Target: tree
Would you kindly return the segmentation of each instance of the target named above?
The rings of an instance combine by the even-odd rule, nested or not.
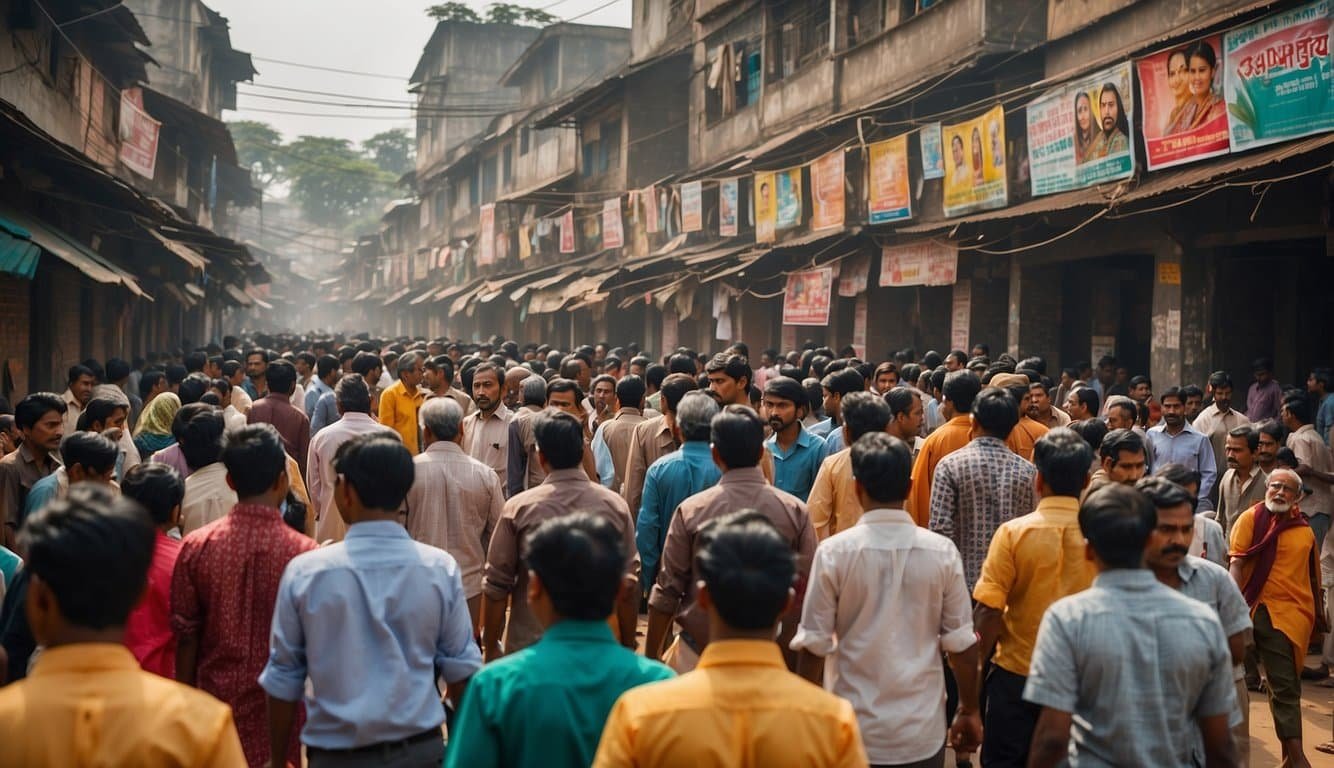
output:
[[[447,2],[442,4],[432,5],[427,10],[427,14],[433,18],[444,21],[481,22],[480,16],[466,4],[462,2]]]
[[[488,7],[486,20],[491,23],[508,24],[514,25],[522,23],[540,26],[546,26],[559,21],[558,17],[540,9],[530,8],[510,3],[493,3]]]
[[[405,129],[392,129],[375,135],[361,143],[363,150],[381,170],[392,175],[397,179],[414,167],[415,142]]]
[[[251,170],[253,180],[263,191],[283,180],[282,136],[278,131],[266,123],[244,120],[227,123],[235,144],[240,165]]]
[[[283,149],[291,197],[300,204],[305,217],[318,224],[340,227],[353,217],[360,215],[382,199],[397,177],[384,171],[356,151],[348,140],[329,137],[302,136]]]

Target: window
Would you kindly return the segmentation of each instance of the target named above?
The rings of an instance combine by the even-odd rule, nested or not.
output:
[[[887,4],[898,0],[851,0],[848,13],[848,19],[847,40],[849,45],[855,45],[870,39],[883,30],[886,19]]]
[[[599,154],[599,161],[600,173],[620,167],[620,155],[621,123],[618,119],[603,122],[600,129]]]
[[[767,45],[769,50],[768,79],[772,81],[787,77],[824,57],[828,52],[829,18],[829,4],[823,0],[788,0],[774,8]]]
[[[498,168],[499,157],[493,155],[482,160],[480,164],[481,186],[481,194],[484,202],[493,202],[497,194]]]
[[[522,126],[519,132],[519,156],[526,156],[530,150],[530,146],[532,130],[529,126]]]
[[[706,118],[709,123],[713,123],[759,101],[763,79],[761,52],[753,42],[741,41],[718,46],[713,51],[705,84],[706,90]]]
[[[512,178],[513,158],[513,144],[508,144],[502,149],[501,160],[501,185],[502,189],[509,190]]]

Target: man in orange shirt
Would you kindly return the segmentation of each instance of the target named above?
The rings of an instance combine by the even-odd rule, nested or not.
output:
[[[1028,413],[1031,402],[1031,390],[1032,378],[1022,373],[1001,373],[994,376],[989,382],[989,386],[1005,388],[1012,394],[1020,408],[1020,419],[1006,441],[1008,447],[1014,452],[1028,461],[1032,462],[1034,457],[1034,447],[1037,440],[1047,433],[1048,427],[1032,418]]]
[[[977,378],[965,369],[947,374],[942,389],[941,413],[948,420],[927,437],[913,465],[910,493],[905,503],[906,510],[919,526],[926,527],[929,520],[930,494],[935,467],[942,458],[966,445],[971,439],[972,424],[970,413],[973,401],[980,392],[981,385]]]
[[[380,423],[395,430],[411,454],[416,455],[419,451],[418,428],[418,411],[426,396],[418,387],[424,373],[424,366],[421,357],[415,353],[408,353],[399,358],[396,363],[399,379],[381,393],[378,416]]]

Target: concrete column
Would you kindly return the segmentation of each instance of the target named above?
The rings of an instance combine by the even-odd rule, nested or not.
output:
[[[1150,330],[1150,374],[1156,392],[1180,384],[1182,371],[1182,250],[1174,243],[1168,241],[1154,252],[1153,291]]]

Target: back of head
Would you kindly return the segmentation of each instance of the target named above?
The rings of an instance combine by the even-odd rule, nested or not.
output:
[[[841,406],[843,421],[854,443],[864,435],[877,432],[884,432],[892,417],[890,407],[884,399],[869,392],[860,391],[848,394],[843,398]]]
[[[105,371],[106,381],[113,384],[120,382],[128,377],[131,371],[129,363],[123,359],[118,357],[113,357],[107,360],[105,367]]]
[[[64,499],[57,500],[28,516],[19,535],[21,549],[26,551],[25,567],[52,593],[62,618],[71,625],[96,631],[122,625],[141,596],[154,549],[155,533],[148,514],[134,502],[116,495],[109,488],[96,484],[75,484]]]
[[[1181,463],[1172,462],[1156,467],[1152,476],[1166,480],[1182,487],[1199,486],[1202,478],[1201,474],[1198,470],[1192,469]]]
[[[942,397],[953,405],[956,414],[963,414],[971,412],[975,400],[981,389],[981,383],[973,374],[965,370],[960,370],[949,373],[945,376],[941,387]]]
[[[371,397],[369,388],[361,373],[344,374],[334,386],[334,397],[339,410],[342,414],[355,413],[370,414],[371,404]]]
[[[315,365],[316,377],[321,380],[328,378],[331,374],[340,369],[341,364],[338,358],[327,354],[318,358]]]
[[[1164,477],[1156,475],[1142,478],[1133,487],[1148,498],[1156,510],[1177,507],[1184,504],[1194,505],[1195,500],[1185,487]]]
[[[716,400],[704,392],[695,390],[685,393],[674,412],[677,425],[681,432],[683,440],[687,442],[706,442],[710,440],[712,419],[719,413],[720,408]]]
[[[687,392],[699,389],[693,374],[681,373],[672,373],[664,379],[660,390],[662,403],[668,411],[675,412],[681,400]]]
[[[909,488],[913,459],[911,448],[905,442],[882,431],[866,433],[854,442],[850,451],[853,476],[872,499],[877,502],[887,504],[901,503],[906,497]]]
[[[920,399],[920,393],[913,387],[904,386],[902,387],[895,387],[884,393],[883,398],[890,410],[891,418],[911,413],[915,402]]]
[[[1131,487],[1115,483],[1099,487],[1084,500],[1079,513],[1080,530],[1105,567],[1116,569],[1133,569],[1142,567],[1145,547],[1150,535],[1156,526],[1157,512],[1148,497]]]
[[[1086,483],[1093,456],[1093,450],[1085,439],[1071,429],[1058,427],[1051,430],[1037,440],[1034,449],[1034,462],[1043,481],[1056,496],[1077,497]]]
[[[829,374],[825,376],[821,383],[823,387],[838,395],[843,396],[856,392],[864,391],[865,381],[861,374],[854,368],[847,367]]]
[[[1014,397],[1005,389],[997,387],[988,387],[974,399],[972,410],[973,419],[988,436],[1003,440],[1007,439],[1019,419],[1018,405]]]
[[[136,502],[146,510],[157,527],[170,523],[172,511],[182,503],[185,489],[184,481],[179,472],[170,465],[154,462],[145,462],[136,465],[126,472],[120,483],[121,492],[123,496]]]
[[[640,377],[632,374],[622,377],[615,385],[616,397],[621,407],[636,408],[642,408],[646,391],[645,381]]]
[[[806,395],[808,409],[813,413],[817,412],[823,407],[823,387],[818,379],[814,377],[810,377],[805,379],[801,382]]]
[[[1130,429],[1118,429],[1107,432],[1099,447],[1099,458],[1104,459],[1110,459],[1114,462],[1118,460],[1119,455],[1124,452],[1133,454],[1145,452],[1144,443],[1139,434]]]
[[[728,469],[737,469],[758,466],[763,451],[764,425],[757,413],[749,407],[740,405],[728,405],[711,421],[711,441],[719,457]]]
[[[286,472],[286,455],[280,435],[270,423],[254,423],[229,432],[225,433],[220,459],[227,468],[227,473],[239,498],[243,499],[258,496],[273,487],[281,475]]]
[[[560,617],[573,620],[590,621],[604,620],[612,614],[625,571],[626,563],[622,536],[610,522],[603,517],[583,512],[575,512],[545,521],[526,539],[523,556],[526,567],[537,575]]]
[[[364,377],[368,377],[374,370],[383,368],[383,361],[379,356],[368,352],[360,352],[354,357],[351,365],[352,371]]]
[[[218,409],[211,409],[191,414],[182,426],[177,437],[183,455],[190,470],[196,470],[217,462],[222,449],[222,438],[226,428],[223,415]],[[184,407],[179,413],[183,414],[187,412]]]
[[[265,377],[270,393],[285,395],[290,395],[294,392],[297,376],[295,368],[292,364],[284,360],[278,360],[268,364],[266,370]]]
[[[705,584],[718,615],[728,627],[745,631],[771,629],[787,606],[796,575],[795,557],[789,545],[767,519],[744,511],[717,519],[705,527],[701,534],[701,545],[695,557],[696,568]]]
[[[178,390],[178,397],[183,405],[199,402],[203,395],[207,392],[211,385],[211,380],[202,373],[195,372],[188,375],[181,383]]]
[[[691,376],[695,376],[697,371],[697,366],[694,357],[688,354],[678,353],[672,355],[668,360],[668,374],[686,374]]]
[[[582,460],[584,448],[583,428],[579,421],[566,412],[547,410],[533,416],[533,432],[539,451],[550,464],[553,470],[569,469],[579,467]]]
[[[76,466],[82,467],[84,471],[97,475],[102,475],[111,471],[115,466],[116,460],[119,455],[119,447],[109,439],[99,434],[91,432],[74,432],[64,438],[60,446],[61,459],[67,469]]]
[[[397,437],[380,432],[359,435],[339,446],[333,461],[333,469],[352,489],[367,508],[379,511],[395,511],[400,508],[413,483],[415,470],[412,456]]]
[[[464,415],[460,406],[451,397],[439,397],[426,400],[419,409],[419,420],[424,430],[428,430],[436,440],[452,441],[459,435]]]
[[[545,404],[547,383],[540,375],[529,375],[521,382],[521,397],[524,405],[541,407]]]

